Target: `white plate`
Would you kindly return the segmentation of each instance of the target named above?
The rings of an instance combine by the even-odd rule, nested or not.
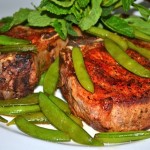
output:
[[[68,149],[75,150],[85,150],[83,149],[90,150],[131,150],[136,149],[134,150],[139,150],[143,149],[144,150],[148,150],[150,146],[150,139],[146,140],[124,144],[118,145],[109,146],[101,147],[92,147],[77,145],[73,143],[64,143],[66,144],[54,143],[48,142],[36,139],[35,139],[24,134],[15,127],[17,126],[13,126],[7,127],[5,124],[1,123],[0,124],[0,150],[11,150],[9,149],[16,150],[41,150],[51,150],[49,149],[56,150],[64,150]],[[32,2],[36,5],[38,5],[40,1],[41,0],[0,0],[0,18],[6,16],[10,15],[21,7],[26,8],[24,7],[33,8],[30,2]],[[86,126],[86,130],[92,135],[93,130],[90,127]]]

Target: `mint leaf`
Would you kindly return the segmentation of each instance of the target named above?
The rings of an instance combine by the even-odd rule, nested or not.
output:
[[[50,17],[45,14],[41,14],[41,12],[40,11],[36,11],[36,10],[32,12],[28,15],[28,22],[30,26],[42,27],[49,26],[51,24],[51,20]]]
[[[150,10],[142,5],[138,4],[134,4],[133,6],[137,9],[138,9],[140,13],[145,20],[148,20],[150,16]]]
[[[21,24],[25,22],[26,21],[27,21],[28,14],[32,11],[31,9],[23,8],[20,9],[20,10],[13,14],[14,15],[10,18],[12,19],[6,20],[8,21],[5,20],[6,23],[0,28],[0,32],[6,32],[12,28],[13,26]]]
[[[50,0],[53,2],[58,5],[62,7],[68,7],[72,6],[75,1],[76,0],[72,0],[68,1],[68,0],[63,1],[55,0]]]
[[[103,20],[104,24],[109,28],[114,31],[120,34],[125,35],[129,37],[133,38],[134,36],[133,28],[132,27],[128,25],[128,23],[121,18],[116,16],[111,16],[111,17],[105,20]]]
[[[107,7],[112,5],[116,3],[117,2],[119,1],[117,0],[103,0],[102,5],[103,6]]]
[[[76,0],[79,6],[79,7],[84,8],[89,4],[90,0]]]
[[[89,12],[85,17],[81,18],[80,23],[79,21],[79,26],[82,30],[86,30],[89,29],[89,28],[97,23],[101,15],[102,11],[101,7],[100,6],[100,5],[102,1],[103,0],[91,0],[92,5],[90,10]]]
[[[131,16],[131,17],[125,19],[126,22],[131,26],[144,33],[150,35],[150,21],[146,21],[141,18],[135,16]]]
[[[124,11],[127,11],[125,12],[129,11],[131,5],[133,4],[134,0],[121,0],[122,2],[123,7]]]
[[[65,8],[58,5],[54,3],[49,1],[50,0],[43,0],[40,5],[39,8],[41,11],[47,11],[54,14],[59,15],[63,15],[68,14],[68,13],[70,9],[71,8]]]
[[[67,32],[66,21],[61,19],[56,19],[52,24],[52,25],[55,29],[55,30],[59,35],[61,38],[65,40],[67,36]]]

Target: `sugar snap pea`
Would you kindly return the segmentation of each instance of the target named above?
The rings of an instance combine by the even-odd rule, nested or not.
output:
[[[145,48],[140,47],[127,40],[128,46],[128,47],[137,52],[146,58],[150,59],[150,50],[149,50]]]
[[[101,142],[106,143],[120,143],[134,141],[141,140],[145,139],[150,138],[150,131],[129,131],[127,132],[103,132],[95,134],[94,138],[101,141]]]
[[[118,35],[102,28],[96,27],[92,27],[86,31],[87,33],[103,38],[109,38],[110,39],[119,45],[123,50],[127,50],[128,46],[125,40]]]
[[[114,59],[122,66],[131,72],[139,76],[143,77],[150,78],[150,70],[147,69],[140,64],[136,61],[126,54],[126,52],[121,49],[120,48],[118,45],[111,40],[109,39],[105,39],[104,43],[107,50]]]
[[[102,143],[98,141],[93,139],[84,129],[77,124],[71,119],[60,109],[43,93],[40,93],[39,98],[39,103],[41,110],[48,119],[54,126],[55,127],[60,130],[68,134],[71,138],[72,139],[77,142],[81,144],[94,145],[103,145]]]
[[[39,94],[38,93],[34,93],[32,94],[31,94],[25,97],[18,99],[3,100],[0,100],[0,107],[11,106],[18,106],[29,105],[33,105],[38,104],[38,98]]]
[[[84,61],[82,54],[82,53],[79,47],[74,47],[72,50],[72,56],[73,64],[75,71],[77,77],[81,85],[88,91],[93,93],[94,91],[94,86],[92,81],[87,71],[85,66]]]
[[[146,33],[141,32],[138,30],[134,30],[135,38],[140,39],[144,41],[150,42],[150,36],[145,34]]]
[[[48,94],[53,94],[55,92],[57,85],[59,77],[59,57],[57,57],[54,62],[50,65],[49,69],[48,69],[44,78],[43,85],[44,92],[46,92]]]
[[[33,137],[44,140],[56,142],[63,142],[70,141],[70,137],[65,133],[61,131],[57,130],[54,130],[41,127],[35,125],[30,122],[27,121],[24,117],[20,116],[19,116],[15,118],[15,122],[18,128],[25,133]]]
[[[26,120],[35,124],[49,124],[49,123],[48,119],[44,116],[42,112],[35,112],[31,113],[21,115],[26,119]],[[11,125],[15,124],[15,118],[13,119],[9,122],[7,124],[8,126]]]
[[[0,115],[6,115],[11,116],[23,114],[27,113],[36,112],[40,111],[40,109],[39,105],[32,105],[30,106],[16,106],[4,107],[0,107]]]
[[[68,104],[64,101],[53,95],[50,95],[49,98],[56,106],[57,104],[57,108],[58,107],[64,112],[69,116],[67,117],[69,117],[78,124],[78,125],[83,126],[81,119],[77,117],[72,114],[71,114]]]
[[[7,123],[9,121],[7,120],[1,116],[0,117],[0,122]]]
[[[66,102],[53,95],[50,95],[49,97],[53,103],[54,103],[62,110],[66,113],[69,114],[71,113],[68,105]]]
[[[10,45],[0,46],[0,52],[2,53],[17,52],[32,52],[36,53],[37,51],[36,46],[32,44],[20,44],[18,45]]]
[[[15,38],[8,36],[4,35],[0,35],[0,45],[14,45],[25,44],[29,44],[30,42],[31,41],[21,39]]]

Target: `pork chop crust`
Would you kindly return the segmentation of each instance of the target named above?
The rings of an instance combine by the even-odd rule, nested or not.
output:
[[[75,115],[81,118],[88,124],[98,131],[126,131],[148,129],[150,126],[150,79],[140,77],[130,72],[122,67],[109,55],[104,46],[102,42],[95,42],[84,45],[85,44],[80,45],[83,55],[86,68],[94,84],[95,93],[91,93],[87,91],[81,86],[76,77],[72,62],[71,51],[69,47],[67,50],[61,51],[60,55],[61,57],[60,76],[60,84],[62,93],[64,97],[68,102],[71,110]],[[150,61],[132,50],[128,50],[127,53],[134,59],[147,68],[150,69]]]

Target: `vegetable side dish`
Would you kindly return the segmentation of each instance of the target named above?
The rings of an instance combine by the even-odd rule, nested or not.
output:
[[[147,5],[143,5],[132,0],[72,0],[68,1],[66,0],[61,1],[57,0],[42,0],[39,6],[34,6],[34,9],[22,8],[12,16],[1,19],[0,34],[0,45],[1,53],[0,57],[1,67],[1,72],[0,76],[1,80],[0,95],[1,99],[6,99],[0,101],[0,109],[1,121],[9,125],[16,124],[19,129],[29,135],[41,139],[56,142],[68,141],[72,140],[80,144],[95,146],[102,146],[106,143],[114,143],[127,142],[149,138],[150,134],[146,129],[149,129],[150,123],[150,106],[150,44],[150,10],[146,6],[150,3],[145,1]],[[84,121],[99,132],[93,137],[86,132],[82,127],[82,121]],[[56,130],[42,128],[36,124],[43,123],[54,125]],[[55,96],[55,91],[59,88],[66,101],[61,100]],[[33,93],[34,89],[39,85],[43,86],[43,92]],[[14,116],[13,120],[7,123],[5,116]],[[139,15],[131,14],[129,10],[138,11]]]

